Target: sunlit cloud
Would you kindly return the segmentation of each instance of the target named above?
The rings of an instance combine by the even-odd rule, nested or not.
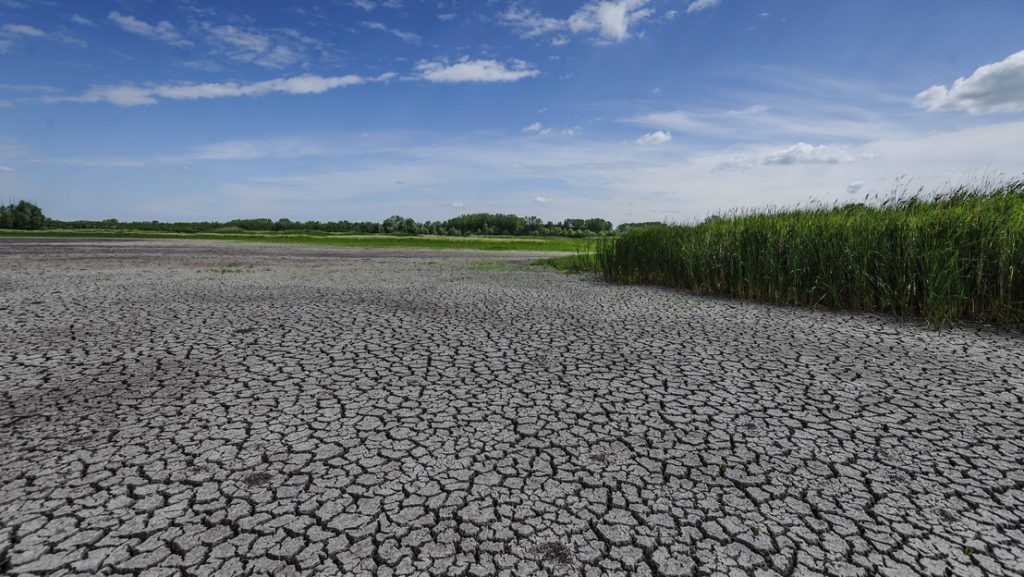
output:
[[[999,62],[979,67],[970,77],[956,79],[950,87],[936,85],[916,95],[914,105],[929,111],[966,111],[974,115],[1001,112],[1015,112],[1024,110],[1024,51],[1020,51]]]
[[[602,40],[612,42],[621,42],[629,38],[631,34],[631,27],[653,15],[654,11],[646,7],[650,0],[621,0],[605,1],[587,3],[568,19],[568,27],[574,32],[596,32]]]

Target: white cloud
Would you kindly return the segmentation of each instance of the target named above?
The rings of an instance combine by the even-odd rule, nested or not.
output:
[[[545,17],[534,10],[513,4],[506,11],[499,14],[499,18],[507,25],[514,29],[522,38],[532,38],[564,30],[567,26],[566,22],[557,18]]]
[[[14,168],[9,167],[5,166],[0,166],[0,173],[7,173],[16,172]]]
[[[989,64],[980,67],[969,77],[956,79],[950,88],[940,85],[933,86],[917,95],[914,102],[915,106],[930,111],[945,111],[964,110],[973,115],[1000,112],[1015,112],[1024,110],[1024,51],[1020,51],[997,63]]]
[[[3,24],[2,31],[7,34],[14,36],[37,37],[45,37],[46,33],[39,29],[32,26],[20,24]]]
[[[352,4],[357,7],[369,12],[376,8],[376,4],[371,0],[352,0]]]
[[[374,22],[364,21],[360,23],[365,27],[369,29],[387,32],[397,37],[403,41],[410,44],[420,44],[422,41],[422,37],[418,34],[401,30],[396,28],[390,28],[379,22]]]
[[[92,20],[77,14],[74,14],[68,18],[73,23],[85,26],[95,26]]]
[[[12,44],[11,40],[0,39],[0,54],[4,54],[9,51]]]
[[[652,15],[653,11],[644,7],[650,0],[603,0],[605,1],[590,2],[571,15],[568,21],[569,28],[574,32],[597,32],[605,41],[616,42],[624,41],[630,37],[630,27]]]
[[[717,6],[720,4],[720,0],[694,0],[687,6],[686,13],[693,13],[712,8]]]
[[[537,204],[545,204],[551,202],[549,201],[551,200],[546,197],[541,196],[537,196],[534,200],[533,202]]]
[[[576,136],[580,134],[582,130],[578,125],[573,127],[565,128],[560,133],[561,135],[566,136]]]
[[[108,18],[125,31],[143,37],[158,41],[174,46],[191,46],[193,43],[183,38],[169,21],[161,21],[153,25],[129,15],[123,15],[116,11],[112,11],[108,14]]]
[[[196,84],[192,83],[139,86],[132,84],[94,86],[81,95],[68,97],[44,97],[43,101],[54,102],[63,101],[89,103],[96,102],[106,102],[124,107],[156,104],[160,99],[181,100],[193,100],[232,97],[254,97],[274,93],[295,94],[318,94],[338,88],[374,82],[383,82],[394,78],[396,74],[388,73],[373,78],[351,75],[328,77],[313,75],[304,75],[245,84],[233,82]]]
[[[521,132],[525,133],[542,134],[547,134],[552,131],[548,128],[544,127],[540,122],[535,122],[521,129]]]
[[[662,131],[657,131],[651,133],[645,134],[637,138],[634,142],[638,145],[642,146],[663,144],[672,141],[672,136],[670,132]]]
[[[863,180],[859,180],[849,184],[846,189],[848,194],[856,194],[862,190],[865,184]]]
[[[769,165],[821,164],[835,164],[852,162],[856,159],[843,148],[827,145],[816,146],[801,142],[786,149],[770,153],[762,159],[762,164]]]
[[[453,20],[457,17],[457,14],[453,13],[440,13],[442,14],[438,14],[438,19],[445,22]]]
[[[416,65],[416,69],[420,72],[425,80],[436,83],[491,82],[512,82],[527,78],[538,76],[540,72],[524,61],[518,60],[511,60],[509,65],[493,60],[470,60],[466,59],[452,65],[442,62],[434,62],[422,61]]]

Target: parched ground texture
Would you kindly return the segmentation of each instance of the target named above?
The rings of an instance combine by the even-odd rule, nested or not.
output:
[[[1021,335],[976,329],[934,330],[877,316],[782,308],[705,298],[665,289],[608,285],[584,276],[538,270],[520,255],[441,254],[156,241],[0,241],[0,574],[178,576],[305,575],[937,575],[1024,575],[1024,345]]]

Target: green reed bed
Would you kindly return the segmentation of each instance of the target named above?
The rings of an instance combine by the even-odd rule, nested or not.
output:
[[[595,256],[596,268],[606,279],[618,282],[667,285],[705,293],[790,305],[804,305],[868,311],[885,311],[900,316],[918,316],[937,326],[963,321],[976,321],[1014,327],[1024,323],[1024,181],[1017,181],[986,191],[963,188],[932,198],[902,197],[874,206],[854,205],[786,211],[775,210],[736,214],[723,218],[714,218],[694,226],[658,225],[635,230],[598,244]]]

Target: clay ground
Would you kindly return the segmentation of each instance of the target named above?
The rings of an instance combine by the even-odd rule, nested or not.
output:
[[[33,241],[0,241],[0,574],[184,576],[299,575],[1021,575],[1024,571],[1024,339],[1018,334],[975,329],[933,330],[879,316],[769,307],[652,288],[614,286],[529,265],[529,255],[378,251],[162,241]]]

